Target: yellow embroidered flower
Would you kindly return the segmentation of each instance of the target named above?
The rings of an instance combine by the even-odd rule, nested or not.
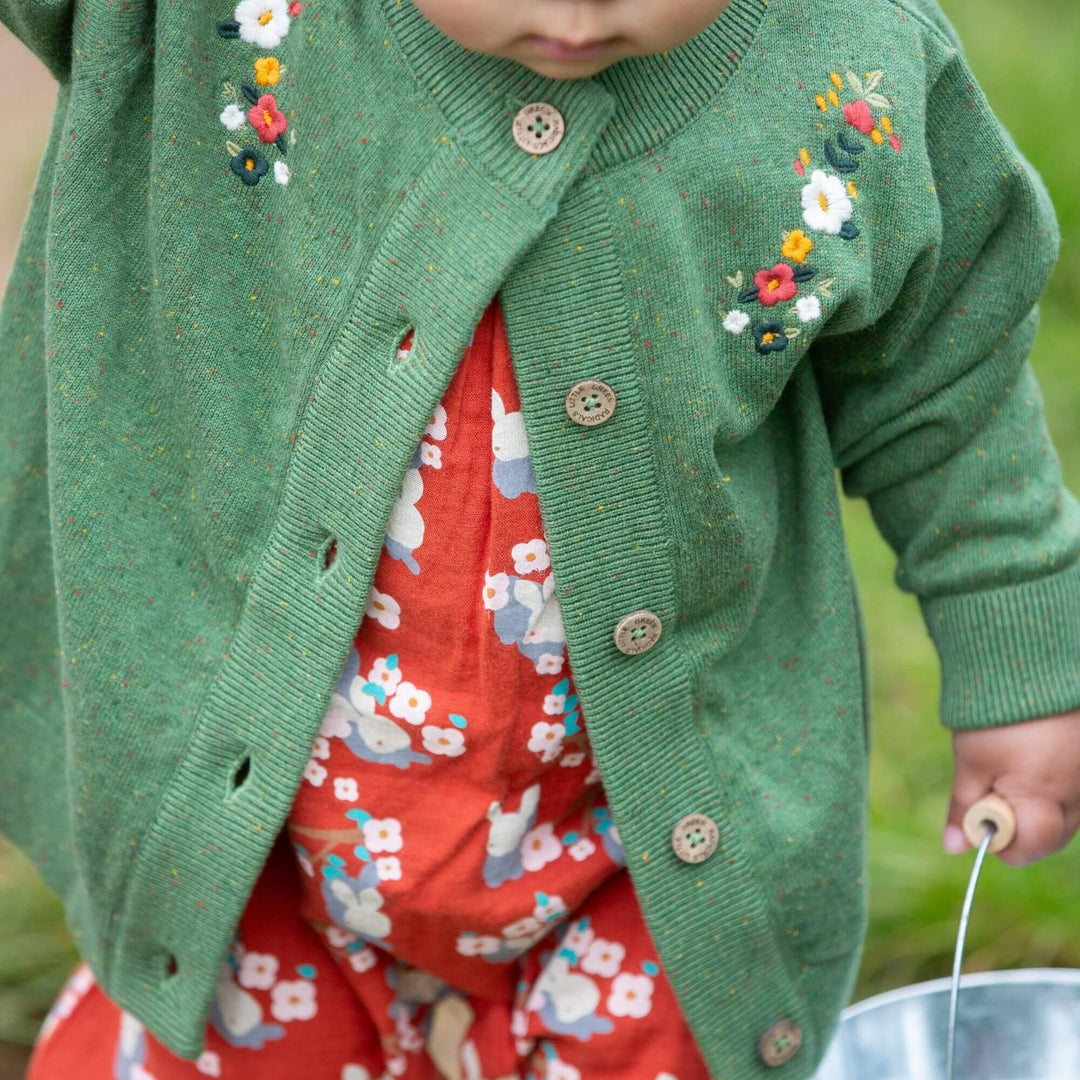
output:
[[[281,73],[280,62],[275,56],[257,58],[254,62],[255,82],[261,85],[274,85],[278,83]]]
[[[830,89],[828,92],[828,101],[835,107],[839,107],[840,104],[840,100],[835,90]]]
[[[837,90],[843,89],[843,80],[837,72],[834,71],[830,73],[830,80]]]
[[[813,240],[801,230],[794,230],[788,234],[782,247],[782,256],[796,263],[803,263],[813,249]]]
[[[822,113],[826,113],[828,110],[828,105],[825,98],[821,94],[817,94],[815,99],[815,103]]]

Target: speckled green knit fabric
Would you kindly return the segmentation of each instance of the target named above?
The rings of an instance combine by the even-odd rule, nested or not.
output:
[[[810,1076],[852,986],[865,919],[865,676],[856,600],[841,528],[834,464],[898,553],[898,584],[918,595],[943,664],[942,720],[953,728],[1005,724],[1080,706],[1080,513],[1063,487],[1027,357],[1036,326],[1034,307],[1057,253],[1056,222],[1041,182],[994,119],[939,11],[904,0],[736,1],[709,29],[670,54],[622,61],[592,79],[558,82],[447,40],[406,0],[309,0],[290,18],[284,0],[244,4],[0,0],[0,15],[62,78],[56,118],[0,322],[0,823],[63,898],[78,943],[108,993],[179,1054],[196,1056],[217,973],[243,905],[289,806],[368,593],[385,525],[414,445],[491,296],[500,292],[576,684],[631,872],[667,974],[717,1079]],[[562,145],[542,157],[521,152],[510,135],[513,114],[531,100],[556,105],[567,122]],[[669,835],[682,815],[702,812],[719,822],[721,848],[698,866],[677,859]],[[605,379],[618,395],[614,416],[588,429],[567,417],[566,390],[583,378]],[[656,647],[632,657],[614,647],[614,625],[633,609],[653,610],[664,624]],[[798,1022],[803,1046],[787,1066],[765,1068],[757,1040],[778,1019]],[[406,360],[395,349],[411,326],[417,338]],[[339,553],[327,571],[320,556],[333,536]]]

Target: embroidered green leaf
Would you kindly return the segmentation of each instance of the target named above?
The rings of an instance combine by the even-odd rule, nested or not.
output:
[[[227,80],[223,82],[223,90],[226,95],[230,97],[236,97],[236,89],[230,81]]]
[[[865,99],[867,103],[879,109],[888,109],[891,105],[891,101],[886,97],[880,94],[874,93],[866,95]]]
[[[296,133],[295,128],[290,128],[289,133],[289,145],[295,145],[296,137]]]
[[[227,151],[231,156],[235,156],[241,153],[241,146],[234,141],[230,140],[226,142],[226,147]]]
[[[813,292],[825,298],[832,298],[833,294],[831,288],[835,280],[834,278],[830,278],[819,282]]]
[[[743,271],[739,270],[735,275],[726,277],[725,281],[735,289],[741,289],[744,279]]]
[[[798,338],[801,332],[798,327],[785,327],[784,332],[785,336],[793,340]]]
[[[846,74],[846,79],[850,87],[857,95],[862,96],[863,94],[863,87],[860,79],[854,72],[849,70]]]
[[[876,90],[885,76],[883,70],[878,70],[873,72],[869,73],[865,86],[866,93],[870,93]]]

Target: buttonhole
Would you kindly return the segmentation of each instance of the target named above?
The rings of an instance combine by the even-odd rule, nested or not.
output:
[[[178,972],[178,965],[175,956],[171,953],[166,955],[165,964],[165,973],[166,977],[172,977]]]
[[[235,767],[232,778],[232,784],[234,792],[239,790],[249,777],[251,764],[250,756],[245,756]]]

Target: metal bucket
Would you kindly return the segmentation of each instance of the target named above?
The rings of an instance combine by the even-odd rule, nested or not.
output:
[[[966,975],[963,980],[961,1017],[956,1032],[955,1080],[1080,1080],[1080,970],[1030,969]],[[846,1009],[836,1036],[814,1080],[944,1080],[951,980],[946,978],[887,992]]]

